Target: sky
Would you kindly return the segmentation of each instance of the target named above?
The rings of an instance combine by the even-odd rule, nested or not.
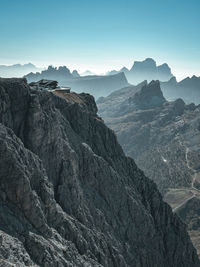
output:
[[[124,66],[130,68],[135,60],[143,60],[148,57],[155,59],[158,64],[168,63],[174,75],[179,79],[195,74],[200,77],[200,0],[105,0],[0,0],[0,64],[31,63],[44,67],[51,64],[55,66],[65,65],[71,69],[76,69],[81,72],[88,69],[98,73],[103,73],[109,70],[118,69]]]

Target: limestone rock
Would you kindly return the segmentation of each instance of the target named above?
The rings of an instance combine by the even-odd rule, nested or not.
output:
[[[17,266],[97,266],[122,267],[135,266],[139,267],[182,266],[200,266],[197,256],[186,231],[186,227],[163,200],[154,183],[148,179],[136,165],[132,159],[125,156],[112,130],[108,129],[96,113],[97,109],[93,97],[87,94],[68,93],[59,97],[50,92],[30,89],[25,80],[7,79],[0,79],[0,224],[0,257],[2,262],[9,266],[13,264]]]
[[[99,115],[103,118],[107,125],[113,129],[117,135],[119,141],[127,155],[133,157],[138,165],[148,177],[155,181],[165,200],[170,204],[174,211],[178,213],[187,225],[189,230],[199,231],[198,238],[195,233],[195,246],[200,249],[200,224],[192,221],[199,222],[199,213],[197,204],[194,205],[190,203],[198,203],[200,199],[200,121],[200,107],[193,104],[186,105],[183,100],[179,98],[174,101],[168,101],[164,98],[160,88],[159,82],[152,82],[147,85],[141,85],[124,88],[97,102],[99,110]]]

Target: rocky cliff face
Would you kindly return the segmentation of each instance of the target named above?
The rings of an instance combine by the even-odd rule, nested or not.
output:
[[[200,233],[200,220],[199,211],[196,205],[192,205],[193,202],[198,203],[200,200],[200,163],[200,107],[193,104],[187,106],[181,98],[171,102],[166,101],[163,96],[158,82],[152,82],[149,84],[141,84],[136,87],[130,87],[126,89],[119,90],[117,94],[98,100],[99,113],[103,118],[109,127],[111,127],[116,133],[119,141],[127,155],[133,157],[138,165],[145,173],[149,177],[154,180],[165,199],[188,225],[188,229],[192,231],[194,230]],[[195,234],[195,244],[199,248],[200,241],[199,234]],[[117,108],[115,103],[118,103]]]
[[[200,266],[199,260],[187,234],[185,226],[164,202],[154,183],[145,177],[143,172],[139,170],[132,159],[125,156],[112,131],[108,129],[100,118],[96,115],[97,110],[93,97],[87,94],[63,93],[58,95],[45,91],[31,90],[24,79],[0,79],[0,211],[0,260],[1,266],[60,266],[121,266],[154,267],[167,266],[176,267]]]
[[[135,93],[133,97],[129,98],[129,105],[135,105],[135,108],[138,109],[147,109],[154,108],[160,106],[165,102],[166,102],[165,98],[164,98],[161,90],[160,89],[160,85],[159,81],[153,81],[148,84],[142,86],[141,90]]]

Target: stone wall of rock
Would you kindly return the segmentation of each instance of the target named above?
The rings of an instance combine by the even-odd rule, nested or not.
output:
[[[143,172],[139,170],[133,160],[125,156],[113,133],[96,114],[97,110],[93,97],[86,94],[67,93],[60,97],[46,91],[31,90],[24,79],[0,79],[0,262],[1,266],[42,266],[46,267],[75,266],[117,266],[157,267],[164,266],[176,267],[200,266],[199,260],[186,231],[186,227],[164,202],[154,183],[144,176]]]

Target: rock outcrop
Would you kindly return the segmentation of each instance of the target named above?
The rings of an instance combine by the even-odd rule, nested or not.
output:
[[[93,97],[87,94],[65,93],[60,97],[50,92],[42,90],[31,90],[24,79],[0,79],[0,231],[0,266],[42,266],[46,267],[65,266],[117,266],[157,267],[200,266],[196,253],[186,232],[186,227],[163,200],[154,183],[144,176],[143,172],[137,167],[132,159],[125,156],[113,133],[96,114],[97,110]]]
[[[135,103],[135,107],[139,109],[148,109],[157,107],[162,105],[166,101],[160,89],[160,85],[159,81],[153,81],[146,85],[145,85],[137,92],[135,94],[132,98],[129,98],[129,103],[130,105],[134,105]]]
[[[52,90],[57,88],[58,84],[58,82],[54,80],[45,80],[43,79],[37,82],[33,82],[28,85],[33,89],[41,89]]]
[[[133,87],[125,88],[116,92],[105,98],[99,99],[98,103],[99,113],[105,121],[109,127],[113,129],[117,135],[119,141],[127,155],[133,157],[137,164],[145,173],[149,177],[155,181],[164,198],[179,215],[187,224],[190,231],[195,230],[195,245],[199,250],[200,240],[200,218],[198,209],[198,205],[191,205],[191,203],[199,203],[200,199],[200,136],[200,107],[193,104],[186,105],[181,98],[171,102],[165,101],[158,82],[153,81],[147,85],[146,83]],[[196,232],[199,231],[198,239]]]

